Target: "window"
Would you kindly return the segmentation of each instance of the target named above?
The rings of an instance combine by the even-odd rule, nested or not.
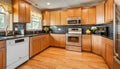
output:
[[[28,23],[27,26],[27,30],[41,30],[42,28],[41,21],[40,17],[32,16],[31,19],[31,23]]]
[[[5,29],[5,25],[6,23],[5,20],[6,22],[5,18],[6,20],[6,15],[3,7],[1,5],[0,8],[0,28],[1,30]]]

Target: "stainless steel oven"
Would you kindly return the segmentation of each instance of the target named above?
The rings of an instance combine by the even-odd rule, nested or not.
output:
[[[81,41],[82,29],[80,28],[70,28],[69,27],[68,32],[66,35],[66,49],[68,50],[77,51],[81,51]]]
[[[68,45],[77,46],[81,46],[81,34],[66,34],[67,38],[66,36],[66,44]]]

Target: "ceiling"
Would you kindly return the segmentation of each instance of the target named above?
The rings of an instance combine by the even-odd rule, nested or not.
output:
[[[26,0],[29,2],[33,5],[37,7],[42,10],[47,9],[54,9],[67,8],[76,7],[80,6],[83,7],[87,7],[94,6],[100,3],[106,1],[104,0]],[[48,1],[50,4],[51,5],[47,5]]]

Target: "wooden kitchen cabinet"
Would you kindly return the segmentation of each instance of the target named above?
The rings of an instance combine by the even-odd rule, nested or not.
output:
[[[0,41],[0,69],[6,69],[6,52],[5,45],[5,41]]]
[[[61,21],[60,23],[60,11],[51,11],[50,14],[50,25],[60,25]]]
[[[101,52],[102,40],[101,36],[97,35],[92,35],[92,52],[96,54],[101,55]]]
[[[70,8],[72,9],[67,9],[67,14],[68,18],[77,17],[81,17],[81,8]]]
[[[89,51],[89,53],[92,49],[92,36],[90,35],[82,35],[82,50],[85,51]]]
[[[112,61],[114,62],[113,65],[113,69],[120,69],[120,65],[116,60]]]
[[[107,38],[100,36],[102,37],[102,41],[101,50],[101,55],[104,59],[105,61],[106,57],[106,43],[105,43]]]
[[[30,57],[31,57],[44,50],[45,49],[49,46],[49,34],[45,34],[45,35],[34,36],[30,38]]]
[[[60,10],[60,14],[61,18],[60,17],[61,21],[61,25],[67,25],[67,20],[68,16],[67,15],[67,11],[66,10],[62,10],[61,12]]]
[[[45,11],[41,14],[44,14],[42,15],[43,17],[43,26],[50,26],[50,12],[49,11]]]
[[[40,41],[41,45],[40,48],[41,46],[41,51],[45,49],[49,46],[49,35],[41,35],[41,43]]]
[[[53,46],[65,48],[66,44],[66,35],[64,34],[50,34],[50,46]]]
[[[88,20],[90,24],[96,24],[96,7],[90,7],[89,9],[88,16],[89,14],[89,19]]]
[[[35,37],[31,37],[30,40],[30,57],[34,56],[35,55],[40,52],[40,36],[33,36]]]
[[[106,43],[106,59],[105,59],[107,63],[110,68],[111,69],[113,69],[113,55],[114,57],[113,52],[114,54],[113,47],[113,40],[107,39],[105,43]]]
[[[29,23],[30,21],[30,4],[27,2],[23,0],[13,0],[13,22],[16,23]]]
[[[83,25],[86,24],[96,24],[96,8],[95,7],[91,7],[89,8],[82,8],[82,15],[81,22]]]
[[[105,22],[104,18],[105,20],[105,14],[104,10],[105,8],[104,3],[97,5],[96,8],[96,23],[99,24],[100,24]]]
[[[113,16],[114,18],[113,14],[114,16],[114,8],[113,10],[114,6],[113,8],[114,4],[114,0],[106,0],[105,5],[105,23],[109,23],[109,22],[113,21]]]

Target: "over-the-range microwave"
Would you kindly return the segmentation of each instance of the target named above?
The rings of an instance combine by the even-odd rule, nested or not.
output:
[[[77,25],[81,24],[81,18],[79,17],[75,17],[71,18],[67,18],[67,24],[70,25]]]

